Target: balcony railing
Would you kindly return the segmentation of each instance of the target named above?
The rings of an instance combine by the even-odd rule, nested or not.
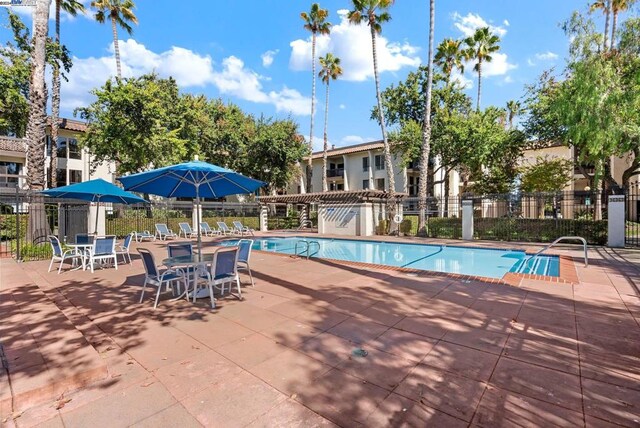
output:
[[[327,176],[328,178],[337,177],[344,177],[344,168],[335,168],[333,169],[327,169]]]

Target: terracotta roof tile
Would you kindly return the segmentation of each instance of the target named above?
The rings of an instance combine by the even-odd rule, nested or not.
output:
[[[381,140],[379,141],[371,142],[332,149],[327,151],[327,155],[328,157],[368,151],[369,150],[375,150],[384,148],[384,144]],[[312,159],[317,159],[323,157],[323,152],[319,151],[312,154]]]

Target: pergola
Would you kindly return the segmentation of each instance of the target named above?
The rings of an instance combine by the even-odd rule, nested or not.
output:
[[[282,204],[306,204],[327,202],[338,203],[380,202],[389,200],[392,196],[389,192],[378,190],[361,190],[345,191],[341,190],[339,191],[317,192],[311,193],[264,196],[258,197],[258,202],[265,204],[269,203]],[[404,198],[408,197],[408,193],[395,193],[394,197],[397,202],[401,202]]]

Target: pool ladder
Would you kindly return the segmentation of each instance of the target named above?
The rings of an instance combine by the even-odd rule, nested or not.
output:
[[[588,263],[587,244],[586,240],[582,237],[576,236],[564,236],[557,239],[550,244],[546,246],[542,249],[529,258],[527,260],[524,267],[521,271],[526,272],[526,270],[530,268],[530,262],[535,259],[534,267],[535,268],[529,271],[534,273],[538,266],[539,262],[538,256],[542,255],[546,251],[552,247],[556,244],[564,240],[577,240],[581,241],[583,245],[584,259],[584,266],[588,268]]]
[[[300,241],[296,242],[294,250],[294,256],[302,256],[306,253],[306,258],[308,259],[312,256],[318,253],[320,249],[320,245],[318,241],[313,240],[311,241]],[[318,247],[315,252],[311,253],[311,246],[314,245]],[[302,243],[304,246],[303,251],[299,253],[298,250]]]

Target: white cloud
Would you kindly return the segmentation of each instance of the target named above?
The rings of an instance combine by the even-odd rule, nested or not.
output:
[[[275,50],[269,50],[265,52],[261,55],[262,63],[263,67],[267,68],[271,66],[274,60],[275,55],[280,51],[277,49]]]
[[[85,9],[85,13],[78,13],[76,17],[65,11],[61,9],[60,20],[62,22],[66,22],[75,20],[79,17],[83,17],[89,19],[93,19],[94,13],[91,12],[90,4],[91,0],[77,0],[83,4]],[[35,7],[15,6],[10,7],[11,11],[25,18],[32,20]],[[51,1],[49,9],[49,17],[50,21],[55,21],[55,1]]]
[[[473,86],[473,80],[467,77],[456,69],[452,73],[451,78],[453,82],[457,82],[463,89],[471,89]],[[472,68],[471,64],[468,66]]]
[[[483,63],[482,71],[483,77],[487,77],[504,75],[513,69],[517,68],[517,65],[508,62],[507,54],[501,53],[495,53],[491,55],[492,57],[492,61]],[[471,71],[472,67],[469,68]]]
[[[209,55],[203,55],[181,47],[172,47],[168,50],[160,53],[155,53],[133,39],[119,42],[122,62],[122,73],[124,77],[133,77],[154,71],[162,77],[173,77],[181,88],[213,86],[222,94],[253,102],[273,105],[278,112],[290,112],[296,115],[308,115],[310,100],[297,91],[284,86],[279,90],[264,91],[263,82],[271,80],[247,68],[240,58],[232,56],[223,59],[221,64],[217,65]],[[116,72],[115,60],[112,55],[95,58],[73,58],[74,65],[70,73],[69,82],[62,82],[61,106],[65,109],[71,109],[89,104],[93,98],[89,91],[100,86]],[[108,52],[113,53],[113,43]]]
[[[371,141],[374,139],[364,139],[363,137],[355,135],[347,135],[342,138],[339,143],[339,146],[346,146],[353,145],[362,144],[369,141]]]
[[[347,108],[346,107],[345,104],[341,104],[340,103],[339,108],[343,110]]]
[[[339,24],[332,27],[331,34],[317,37],[316,46],[316,57],[322,56],[329,51],[340,58],[344,73],[341,79],[352,81],[363,81],[373,76],[371,33],[366,25],[353,25],[348,22],[346,9],[338,11],[341,20]],[[411,45],[407,42],[389,42],[383,35],[376,38],[379,72],[392,71],[397,71],[404,67],[416,67],[420,65],[420,59],[417,55],[419,48]],[[289,65],[292,70],[311,70],[311,36],[306,39],[300,39],[290,42],[291,53]]]
[[[506,28],[500,26],[496,26],[489,23],[478,14],[469,13],[465,16],[460,15],[458,12],[454,12],[452,18],[454,22],[454,26],[467,37],[471,36],[477,28],[489,27],[490,31],[500,37],[503,37],[507,32]],[[508,21],[505,21],[505,26],[508,26]]]
[[[553,62],[558,59],[558,55],[557,54],[550,51],[546,51],[548,52],[536,53],[533,58],[528,58],[526,63],[530,66],[534,66],[539,62]]]
[[[503,25],[508,27],[509,25],[510,27],[510,22],[506,19],[504,20],[503,21]]]

